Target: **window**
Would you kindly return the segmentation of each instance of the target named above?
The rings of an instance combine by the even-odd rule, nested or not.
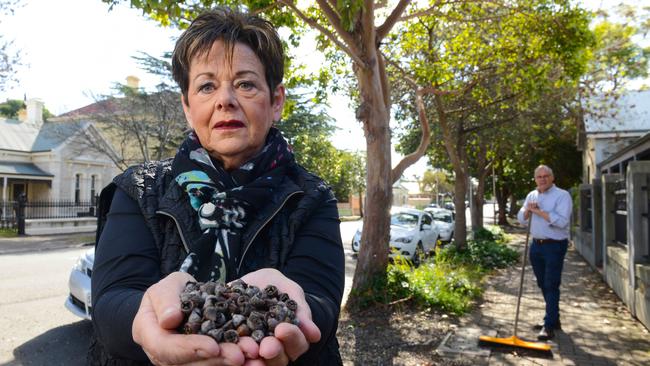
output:
[[[96,183],[97,177],[96,175],[92,175],[91,177],[90,192],[90,201],[93,203],[95,203],[96,190]]]
[[[81,174],[76,174],[75,177],[74,199],[75,204],[80,202],[81,184]]]

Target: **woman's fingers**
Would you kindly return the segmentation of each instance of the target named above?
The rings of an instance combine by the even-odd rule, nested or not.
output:
[[[285,351],[283,344],[278,338],[274,337],[265,337],[260,344],[260,357],[264,359],[266,366],[284,366],[288,364],[289,358]]]
[[[285,352],[290,360],[294,361],[301,355],[307,351],[309,347],[309,343],[304,334],[299,328],[294,325],[287,323],[279,323],[276,327],[274,332],[275,336],[282,344]]]
[[[162,280],[150,287],[147,291],[152,301],[152,305],[157,316],[160,326],[165,329],[176,329],[182,323],[183,315],[180,309],[180,300],[179,296],[188,281],[194,281],[194,278],[189,274],[181,272],[173,272]]]

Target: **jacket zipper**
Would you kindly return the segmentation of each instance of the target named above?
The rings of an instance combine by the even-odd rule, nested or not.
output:
[[[181,240],[185,249],[189,255],[190,251],[185,238],[182,231],[181,227],[175,217],[171,214],[164,211],[158,210],[160,211],[156,211],[156,214],[162,214],[171,218],[174,222],[181,238]]]
[[[282,209],[289,199],[295,195],[301,193],[305,193],[302,191],[295,191],[288,195],[282,203],[273,213],[273,214],[269,216],[265,222],[260,226],[251,239],[244,248],[244,250],[239,261],[237,268],[237,275],[241,270],[241,265],[243,264],[243,260],[248,250],[256,238],[259,233],[275,216]]]

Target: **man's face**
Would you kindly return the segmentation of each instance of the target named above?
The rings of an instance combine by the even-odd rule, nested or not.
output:
[[[544,169],[538,169],[535,173],[535,181],[539,192],[544,192],[552,186],[554,181],[554,177],[548,170]]]

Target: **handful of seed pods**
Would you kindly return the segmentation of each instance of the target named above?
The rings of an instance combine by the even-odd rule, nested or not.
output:
[[[212,282],[188,282],[180,295],[181,309],[184,315],[184,321],[179,331],[188,334],[201,334],[210,336],[218,342],[238,343],[239,337],[250,336],[258,343],[266,336],[273,336],[275,328],[281,321],[299,325],[296,316],[297,303],[286,294],[279,292],[276,286],[268,285],[263,290],[256,286],[250,286],[241,280],[237,280],[225,285]]]

